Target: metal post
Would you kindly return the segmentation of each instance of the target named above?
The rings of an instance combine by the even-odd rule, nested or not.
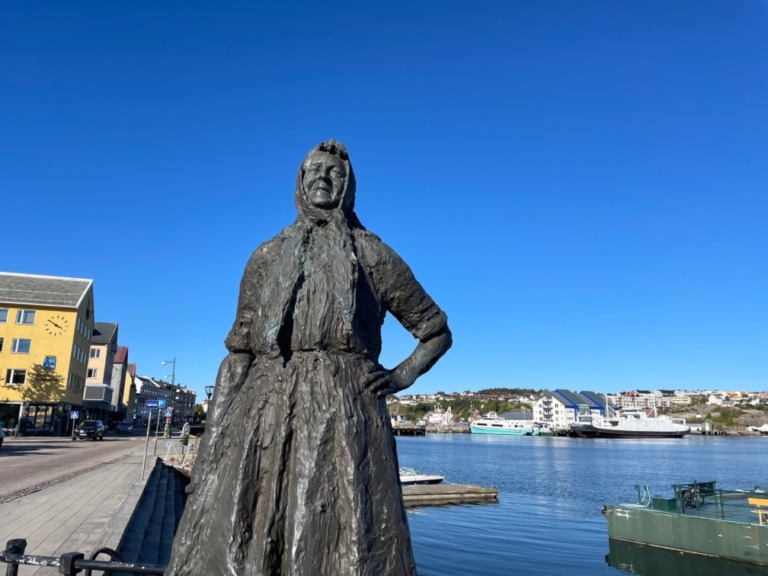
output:
[[[82,560],[85,558],[84,554],[76,552],[62,554],[60,558],[59,573],[68,576],[73,576],[79,573],[81,569],[77,567],[77,562]]]
[[[152,410],[149,408],[149,417],[147,425],[147,433],[143,463],[142,468],[141,480],[145,479],[144,478],[145,469],[148,450],[149,434],[151,427]]]
[[[12,539],[7,542],[5,553],[23,555],[25,551],[27,543],[26,539]],[[14,563],[10,563],[7,567],[6,572],[6,576],[18,576],[18,564]]]
[[[172,385],[175,385],[175,375],[176,357],[171,361],[162,361],[161,363],[162,365],[166,365],[170,363],[173,364],[172,375]]]
[[[160,411],[162,409],[158,407],[157,417],[156,434],[155,439],[159,435],[160,415]]]

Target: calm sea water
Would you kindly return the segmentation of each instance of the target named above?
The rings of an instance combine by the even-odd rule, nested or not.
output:
[[[606,523],[600,511],[604,504],[636,500],[635,484],[650,484],[652,494],[671,495],[671,484],[693,481],[716,481],[721,488],[751,488],[756,484],[768,489],[768,470],[760,463],[768,445],[768,438],[706,437],[692,436],[682,439],[588,439],[462,435],[442,435],[397,439],[400,464],[427,473],[442,473],[447,481],[499,487],[499,504],[487,504],[420,508],[408,513],[419,576],[437,576],[474,574],[486,576],[521,575],[595,576],[634,573],[646,576],[672,576],[692,574],[699,576],[736,576],[768,573],[766,569],[631,546],[609,546]]]

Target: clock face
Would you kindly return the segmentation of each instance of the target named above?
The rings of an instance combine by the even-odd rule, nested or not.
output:
[[[68,320],[63,316],[59,315],[55,315],[45,321],[45,329],[47,333],[53,336],[59,336],[66,332],[68,328]]]

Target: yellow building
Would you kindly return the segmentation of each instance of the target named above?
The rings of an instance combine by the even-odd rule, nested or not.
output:
[[[65,435],[71,432],[71,415],[82,410],[90,343],[94,326],[93,280],[0,272],[0,421],[5,429],[13,429],[23,434],[44,434]]]
[[[136,372],[136,363],[127,363],[126,378],[123,397],[123,404],[127,409],[127,418],[131,419],[135,417],[137,413],[137,394],[135,382]]]

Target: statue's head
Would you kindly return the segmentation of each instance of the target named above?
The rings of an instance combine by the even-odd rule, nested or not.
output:
[[[354,206],[355,184],[354,176],[347,152],[344,145],[334,140],[328,140],[310,150],[303,162],[297,180],[296,201],[299,212],[315,219],[327,219],[332,212],[341,211],[346,217],[351,214]]]

